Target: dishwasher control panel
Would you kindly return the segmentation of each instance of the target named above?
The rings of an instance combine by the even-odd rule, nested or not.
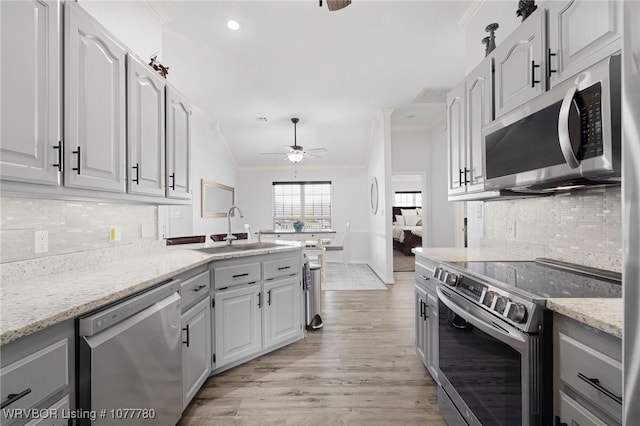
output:
[[[159,285],[148,290],[115,303],[83,316],[79,318],[79,336],[92,336],[140,312],[176,292],[180,290],[181,280],[173,279],[166,283]]]

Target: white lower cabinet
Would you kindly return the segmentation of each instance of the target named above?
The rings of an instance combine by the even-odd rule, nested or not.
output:
[[[215,339],[216,369],[258,353],[262,348],[261,317],[261,285],[257,283],[215,292]]]
[[[69,419],[64,417],[69,417],[70,407],[69,396],[67,395],[49,407],[41,411],[43,417],[39,419],[34,419],[26,424],[25,426],[66,426],[70,423]]]
[[[211,370],[211,320],[210,299],[207,297],[182,315],[183,342],[182,357],[183,381],[183,410],[188,405],[207,378]]]
[[[274,281],[264,283],[264,293],[266,298],[266,302],[263,313],[264,325],[265,348],[269,348],[285,342],[297,336],[301,330],[301,288],[299,276],[294,276],[290,278]]]

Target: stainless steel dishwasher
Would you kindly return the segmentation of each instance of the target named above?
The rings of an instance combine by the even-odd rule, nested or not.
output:
[[[86,413],[80,424],[104,425],[117,424],[173,425],[178,422],[182,411],[182,344],[180,294],[180,280],[173,280],[78,318],[78,403],[79,413]]]

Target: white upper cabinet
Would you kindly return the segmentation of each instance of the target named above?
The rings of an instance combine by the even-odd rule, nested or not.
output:
[[[106,30],[75,3],[67,2],[65,6],[65,143],[65,186],[120,192],[125,192],[125,150],[126,146],[125,131],[125,95],[125,50]]]
[[[172,198],[191,199],[190,166],[191,115],[191,108],[189,103],[176,91],[171,86],[167,85],[166,92],[166,157],[167,161],[166,170],[166,196]]]
[[[60,53],[60,3],[56,1],[0,1],[1,98],[0,139],[0,167],[2,179],[16,181],[57,185],[60,181],[62,147],[59,145],[61,120],[60,109],[61,68]]]
[[[464,171],[463,178],[467,186],[467,192],[484,190],[485,175],[484,170],[484,156],[482,128],[493,120],[493,109],[492,58],[488,58],[467,77],[466,84],[466,97],[467,111],[466,115],[467,143],[467,163]]]
[[[127,189],[129,193],[158,196],[165,197],[165,81],[160,75],[131,55],[127,55],[127,96],[128,114],[127,129],[128,143],[127,158],[128,170]]]
[[[549,28],[549,49],[548,53],[549,69],[548,73],[552,86],[557,84],[578,73],[601,60],[621,50],[622,9],[622,2],[613,0],[609,1],[588,1],[573,0],[569,1],[551,1],[545,4],[548,10]]]
[[[466,134],[466,106],[465,98],[466,86],[464,81],[460,85],[453,89],[447,96],[447,134],[448,156],[449,160],[448,169],[449,176],[448,181],[448,195],[454,195],[465,192],[464,180],[464,168],[466,164],[466,144],[465,140]]]
[[[543,9],[538,8],[511,34],[492,52],[495,65],[495,114],[496,118],[534,98],[545,91],[546,72],[543,50],[545,46],[545,14]]]

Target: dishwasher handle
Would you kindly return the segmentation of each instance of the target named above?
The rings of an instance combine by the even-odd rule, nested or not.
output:
[[[145,291],[116,302],[79,318],[78,321],[78,332],[80,336],[90,337],[107,329],[115,325],[140,312],[180,290],[181,279],[172,279],[164,283]]]

